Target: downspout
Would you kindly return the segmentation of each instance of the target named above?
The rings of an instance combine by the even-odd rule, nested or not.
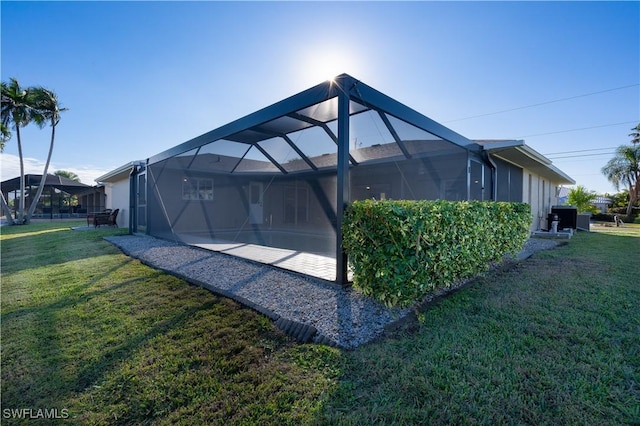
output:
[[[145,162],[136,162],[132,164],[132,168],[129,174],[130,193],[129,202],[129,235],[137,232],[137,197],[139,188],[137,186],[137,180],[138,172],[145,166]]]
[[[492,201],[497,201],[497,187],[498,177],[497,166],[496,164],[487,151],[483,149],[482,151],[484,158],[487,162],[492,170],[492,185],[491,189]]]
[[[129,194],[130,192],[129,201],[129,234],[132,235],[137,229],[136,225],[137,221],[136,212],[136,198],[137,193],[136,188],[136,178],[138,170],[138,165],[134,164],[129,174],[129,187],[130,185]]]
[[[469,201],[471,200],[471,164],[470,151],[471,150],[467,149],[466,176],[466,200]]]

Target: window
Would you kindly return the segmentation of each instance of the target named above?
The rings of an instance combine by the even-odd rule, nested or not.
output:
[[[284,223],[289,224],[299,224],[308,222],[309,203],[308,192],[307,188],[303,187],[284,187]]]
[[[182,200],[188,200],[209,201],[213,200],[213,179],[193,178],[188,178],[184,177],[182,185]]]

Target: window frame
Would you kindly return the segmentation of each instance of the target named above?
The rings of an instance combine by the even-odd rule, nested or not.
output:
[[[182,201],[214,201],[214,179],[212,178],[182,177]]]

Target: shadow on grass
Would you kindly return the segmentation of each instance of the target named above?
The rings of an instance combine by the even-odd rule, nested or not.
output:
[[[69,391],[80,392],[88,387],[97,383],[117,365],[122,361],[128,359],[139,349],[156,337],[164,334],[173,329],[177,329],[188,320],[192,319],[194,315],[200,311],[205,311],[213,308],[218,302],[216,299],[191,308],[168,319],[163,320],[146,331],[126,340],[123,344],[117,346],[110,350],[102,351],[100,358],[82,368],[75,377],[66,377],[64,380]]]
[[[185,322],[193,318],[198,312],[213,309],[219,302],[219,298],[208,299],[189,308],[169,311],[174,314],[164,318],[152,310],[138,310],[127,315],[133,300],[123,304],[122,298],[129,288],[138,293],[146,288],[153,294],[154,287],[146,287],[145,282],[154,285],[166,275],[159,271],[151,271],[146,275],[108,284],[101,288],[89,290],[117,275],[118,270],[128,268],[135,261],[127,259],[74,289],[69,293],[51,303],[19,309],[2,316],[2,327],[18,339],[25,339],[6,348],[10,365],[23,352],[30,360],[28,378],[11,370],[3,372],[2,401],[4,406],[48,406],[67,399],[91,386],[95,386],[108,374],[119,365],[133,357],[135,353],[156,337],[182,327]],[[149,297],[153,302],[154,294],[135,297],[135,303]],[[21,336],[14,335],[22,324]],[[107,305],[106,310],[100,309]]]
[[[7,235],[3,229],[3,235],[1,247],[2,259],[2,274],[4,275],[32,268],[53,265],[102,255],[120,253],[117,249],[104,249],[113,246],[104,241],[104,237],[112,235],[122,235],[128,232],[123,229],[113,229],[84,232],[85,231],[73,231],[69,228],[43,229],[34,228],[33,232],[28,232],[18,237],[11,234]],[[20,226],[17,230],[26,230]]]
[[[2,321],[10,321],[22,316],[33,314],[42,314],[46,312],[55,312],[59,310],[75,306],[92,298],[98,296],[103,295],[109,292],[145,279],[146,277],[135,278],[110,285],[110,286],[89,292],[84,292],[89,288],[121,269],[132,263],[133,259],[127,258],[117,265],[102,274],[92,277],[92,279],[81,285],[77,286],[71,291],[65,294],[64,297],[49,304],[32,306],[13,310],[9,309],[9,313],[5,307],[2,317]],[[156,272],[158,276],[162,274],[161,272]]]

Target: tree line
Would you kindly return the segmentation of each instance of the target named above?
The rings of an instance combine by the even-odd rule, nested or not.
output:
[[[60,120],[60,114],[68,109],[61,107],[55,92],[42,86],[21,87],[17,79],[12,78],[7,82],[1,82],[0,150],[4,149],[5,143],[12,138],[14,131],[18,150],[20,166],[20,191],[21,195],[15,221],[11,221],[12,215],[3,193],[0,201],[2,209],[10,223],[24,224],[29,223],[45,186],[47,174],[54,147],[56,127]],[[51,126],[51,136],[48,154],[40,182],[33,201],[30,205],[25,213],[25,180],[23,148],[20,129],[32,123],[43,129],[47,124]]]
[[[626,212],[627,218],[633,215],[633,207],[638,201],[640,190],[640,124],[638,124],[629,135],[632,142],[628,145],[621,145],[616,149],[616,153],[614,157],[608,161],[601,171],[614,186],[619,191],[621,187],[628,189],[629,195],[629,200]]]
[[[613,184],[617,191],[623,190],[619,195],[626,196],[626,215],[629,219],[633,214],[633,207],[638,204],[640,193],[640,124],[638,124],[629,135],[632,139],[629,145],[621,145],[616,148],[615,155],[602,167],[601,171],[609,181]],[[572,188],[568,195],[568,204],[576,206],[579,212],[585,212],[598,213],[598,210],[593,204],[598,195],[595,192],[587,190],[585,186],[579,185],[575,188]],[[615,205],[621,200],[616,200]],[[621,198],[615,196],[611,198]]]

